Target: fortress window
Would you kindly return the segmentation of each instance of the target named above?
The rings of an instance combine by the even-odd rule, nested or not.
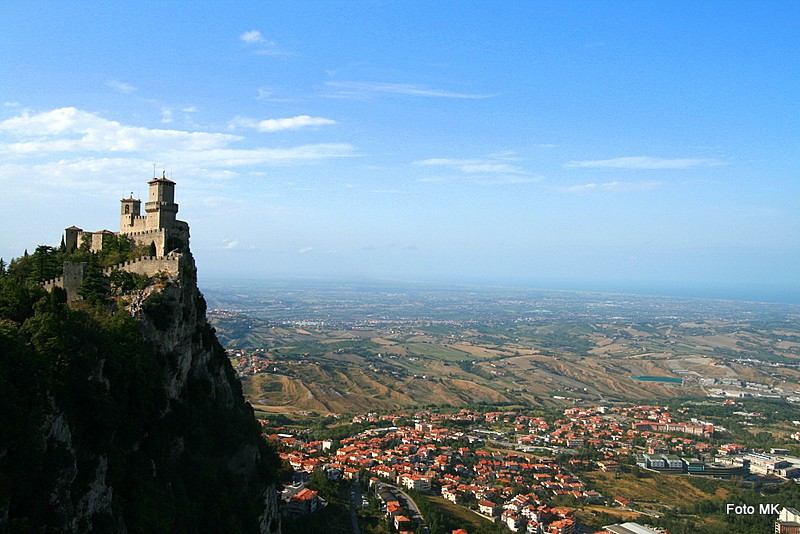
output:
[[[130,206],[131,205],[127,204],[125,206],[125,214],[128,214],[130,211]]]

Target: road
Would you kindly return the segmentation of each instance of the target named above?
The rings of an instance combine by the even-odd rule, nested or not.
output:
[[[350,494],[350,509],[352,525],[354,534],[360,534],[360,529],[356,512],[358,508],[362,503],[361,484],[357,482],[353,484]]]
[[[420,522],[423,528],[423,533],[428,533],[428,528],[425,519],[415,501],[406,493],[400,488],[396,486],[382,482],[381,485],[390,488],[394,492],[401,494],[406,501],[407,506],[412,515],[411,519]]]

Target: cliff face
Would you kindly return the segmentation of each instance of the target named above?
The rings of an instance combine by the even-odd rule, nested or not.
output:
[[[127,300],[125,308],[112,317],[100,317],[97,311],[72,310],[52,296],[42,298],[34,315],[22,323],[0,322],[0,349],[8,372],[0,377],[0,401],[23,390],[25,381],[37,380],[27,394],[30,408],[10,423],[6,433],[0,420],[0,531],[129,532],[281,532],[276,481],[277,457],[260,436],[260,430],[222,347],[205,318],[205,302],[197,287],[195,264],[189,252],[183,255],[178,275],[155,283]],[[26,480],[25,471],[38,472]]]
[[[251,508],[258,513],[258,532],[280,533],[280,516],[278,508],[278,493],[274,473],[278,461],[273,451],[265,445],[250,407],[245,403],[240,383],[224,351],[207,321],[205,302],[197,287],[196,268],[190,252],[182,256],[178,277],[164,288],[152,286],[143,292],[141,301],[134,301],[128,308],[129,313],[140,320],[144,337],[163,354],[167,355],[168,366],[163,375],[164,390],[170,406],[178,406],[180,410],[204,407],[207,411],[197,416],[230,419],[227,431],[220,420],[207,427],[210,434],[221,432],[215,437],[226,452],[216,458],[226,475],[250,488]],[[162,296],[159,310],[155,317],[169,317],[163,329],[143,304],[159,292]],[[191,434],[173,437],[170,450],[187,454],[187,449],[193,449]],[[244,433],[227,442],[229,432]],[[200,436],[204,442],[209,436]]]

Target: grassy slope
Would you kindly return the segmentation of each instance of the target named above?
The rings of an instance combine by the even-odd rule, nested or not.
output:
[[[582,398],[589,402],[644,401],[706,395],[698,381],[698,377],[732,377],[769,384],[800,381],[800,371],[794,369],[744,366],[714,352],[720,348],[736,354],[745,349],[766,354],[773,350],[767,334],[754,335],[738,325],[698,324],[621,326],[602,324],[448,328],[441,332],[434,328],[391,326],[360,329],[291,328],[238,319],[238,324],[230,323],[229,347],[264,347],[279,369],[278,375],[261,375],[247,380],[246,389],[251,401],[266,410],[285,411],[290,404],[301,410],[348,412],[370,409],[392,409],[435,404],[462,405],[479,402],[499,403],[512,401],[533,405],[559,404],[553,397]],[[684,376],[683,385],[670,385],[632,380],[631,375]],[[226,323],[216,325],[225,336]],[[792,355],[784,349],[784,358]]]

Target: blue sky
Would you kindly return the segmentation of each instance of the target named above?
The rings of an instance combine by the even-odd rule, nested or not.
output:
[[[800,5],[796,2],[241,2],[138,2],[11,2],[0,3],[0,170],[1,256],[8,259],[40,244],[58,244],[63,228],[75,224],[87,230],[118,229],[118,200],[131,192],[143,197],[154,166],[176,180],[181,219],[189,222],[201,277],[294,278],[344,278],[502,284],[800,301],[800,98]]]

